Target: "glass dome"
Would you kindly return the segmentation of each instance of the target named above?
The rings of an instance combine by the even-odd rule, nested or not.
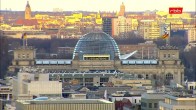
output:
[[[103,32],[92,32],[94,33],[90,33],[86,34],[80,38],[75,47],[73,55],[73,60],[76,54],[77,53],[79,60],[84,60],[83,57],[83,55],[109,55],[109,60],[114,60],[115,55],[118,55],[119,58],[120,54],[119,49],[114,39],[109,35]]]

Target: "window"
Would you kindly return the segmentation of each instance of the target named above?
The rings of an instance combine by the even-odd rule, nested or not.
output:
[[[190,90],[193,90],[193,86],[190,86]]]
[[[21,56],[22,55],[18,54],[18,58],[21,58]]]
[[[149,108],[152,108],[152,103],[149,103]]]
[[[166,74],[166,79],[169,80],[173,79],[173,75],[171,73],[167,73],[169,74]]]
[[[166,54],[164,54],[164,58],[166,58]]]
[[[158,108],[158,104],[156,103],[154,103],[154,108]]]
[[[25,58],[25,54],[22,54],[22,58],[24,59]]]
[[[26,57],[29,58],[29,54],[28,53]]]
[[[170,58],[170,54],[168,54],[168,58]]]
[[[149,78],[147,73],[146,75],[146,79],[148,79]]]
[[[137,100],[135,98],[135,103],[137,103]]]

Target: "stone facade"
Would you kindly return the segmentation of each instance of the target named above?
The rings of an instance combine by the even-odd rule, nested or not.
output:
[[[150,79],[155,83],[158,85],[169,84],[171,79],[172,80],[177,83],[182,84],[184,81],[184,66],[179,58],[179,50],[176,48],[168,46],[169,47],[163,47],[159,48],[157,54],[158,56],[156,60],[158,62],[155,64],[142,64],[144,63],[138,64],[123,64],[122,62],[126,60],[120,60],[117,56],[112,60],[79,60],[76,52],[74,59],[73,59],[70,64],[65,64],[61,65],[57,64],[38,64],[40,65],[35,64],[36,60],[35,59],[35,50],[33,49],[20,50],[20,49],[15,50],[14,54],[14,58],[12,68],[17,67],[28,66],[32,66],[45,69],[45,70],[60,71],[79,71],[100,70],[118,70],[122,72],[131,74],[139,78]],[[27,53],[29,54],[29,58],[25,57],[24,59],[18,57],[20,53],[20,55],[27,55]],[[140,61],[144,62],[143,60]]]

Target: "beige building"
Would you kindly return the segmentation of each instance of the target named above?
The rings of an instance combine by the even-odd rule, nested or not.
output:
[[[195,106],[196,102],[196,97],[195,97],[192,95],[165,95],[165,101],[160,101],[159,104],[159,110],[196,110],[196,104]]]
[[[36,56],[35,49],[33,47],[27,46],[23,46],[19,48],[18,47],[15,51],[14,49],[14,60],[12,61],[12,65],[10,65],[9,70],[12,71],[13,71],[17,68],[28,66],[30,66],[34,65],[35,61],[34,63]]]
[[[13,80],[13,99],[17,100],[18,99],[32,99],[33,96],[46,96],[57,97],[61,97],[62,95],[62,82],[56,81],[49,81],[49,74],[37,73],[30,73],[22,71],[18,73],[18,77],[14,77]]]
[[[139,29],[139,34],[145,38],[143,39],[156,39],[160,37],[161,36],[160,33],[161,32],[160,29],[159,22],[155,20],[140,20],[139,24],[139,28],[138,31]]]
[[[118,18],[112,18],[112,36],[124,37],[122,36],[126,35],[126,33],[131,31],[132,29],[132,18],[127,18],[123,16],[118,16]]]
[[[16,110],[115,110],[115,106],[114,103],[106,100],[100,99],[60,99],[52,100],[48,99],[50,100],[28,100],[24,101],[18,100],[16,103]]]

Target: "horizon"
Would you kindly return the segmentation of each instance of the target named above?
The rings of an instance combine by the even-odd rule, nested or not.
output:
[[[194,12],[196,11],[195,6],[196,1],[194,0],[188,0],[190,1],[184,0],[139,0],[135,1],[129,0],[115,0],[115,2],[114,4],[114,0],[93,0],[95,1],[83,0],[82,2],[79,0],[58,0],[58,2],[53,0],[41,0],[43,1],[37,0],[20,0],[21,1],[13,0],[1,0],[1,8],[0,10],[3,11],[3,10],[7,11],[11,10],[12,11],[24,11],[27,3],[27,1],[29,1],[29,3],[31,7],[32,12],[37,12],[35,11],[42,12],[52,12],[56,7],[64,11],[62,12],[71,11],[79,11],[96,12],[101,11],[101,12],[105,11],[110,12],[115,12],[120,10],[120,5],[124,2],[126,12],[143,12],[148,10],[151,11],[157,10],[160,11],[168,11],[169,7],[183,7],[183,11],[186,12]],[[47,2],[47,6],[43,6],[45,5],[45,2]],[[109,6],[111,7],[108,7],[108,4],[113,4]],[[161,4],[162,5],[157,5],[157,4]]]

